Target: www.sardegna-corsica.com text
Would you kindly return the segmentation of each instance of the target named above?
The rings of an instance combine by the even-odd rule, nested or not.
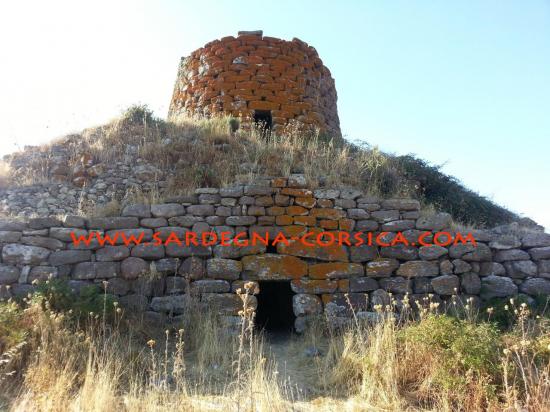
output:
[[[136,230],[126,231],[122,230],[103,233],[93,230],[86,235],[70,233],[74,246],[91,245],[96,243],[100,246],[117,245],[123,244],[127,246],[140,245],[160,246],[174,244],[182,246],[246,246],[288,244],[298,242],[307,247],[356,246],[364,245],[386,247],[401,245],[410,246],[430,246],[435,245],[443,247],[460,244],[471,244],[476,247],[475,237],[470,233],[432,232],[421,232],[417,237],[406,236],[401,232],[361,232],[329,231],[311,231],[295,236],[288,236],[281,232],[274,234],[268,232],[262,233],[254,232],[250,234],[246,232],[237,233],[208,231],[200,233],[188,231],[183,234],[174,232],[158,231],[153,233]]]

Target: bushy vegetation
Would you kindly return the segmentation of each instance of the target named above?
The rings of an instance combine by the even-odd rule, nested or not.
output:
[[[394,156],[366,143],[354,143],[332,139],[320,134],[306,134],[289,126],[284,135],[266,134],[263,129],[252,128],[234,118],[190,119],[178,123],[168,122],[156,117],[144,104],[128,108],[120,117],[105,125],[85,130],[80,134],[68,136],[65,141],[77,161],[82,152],[91,153],[97,160],[108,164],[119,161],[130,154],[134,158],[140,157],[169,175],[169,188],[160,196],[158,192],[140,193],[128,193],[124,200],[156,200],[188,192],[196,187],[229,185],[237,181],[247,182],[262,176],[285,176],[291,173],[304,173],[313,188],[320,186],[353,186],[382,197],[407,196],[418,198],[435,209],[450,212],[456,222],[481,227],[508,223],[519,218],[515,214],[466,188],[456,179],[441,172],[439,166],[430,164],[413,156]],[[36,166],[29,166],[29,177],[18,176],[17,182],[44,181],[43,165],[39,162]]]
[[[514,320],[508,328],[502,329],[485,316],[453,316],[440,312],[436,305],[419,313],[406,310],[397,315],[394,307],[378,308],[377,320],[363,321],[357,318],[341,330],[328,330],[322,318],[303,335],[284,342],[266,343],[254,327],[254,311],[247,306],[249,291],[240,291],[245,306],[237,332],[233,334],[221,320],[192,300],[181,321],[165,330],[126,316],[121,310],[115,310],[111,319],[93,315],[85,322],[74,322],[71,309],[54,311],[53,293],[42,294],[20,303],[0,302],[0,394],[0,409],[54,411],[61,410],[220,410],[280,411],[295,410],[467,410],[512,410],[546,411],[550,406],[550,325],[547,318],[533,313],[528,305],[512,299],[505,303]],[[314,346],[313,356],[303,349]],[[75,305],[85,308],[88,299]],[[484,311],[494,315],[494,307]]]

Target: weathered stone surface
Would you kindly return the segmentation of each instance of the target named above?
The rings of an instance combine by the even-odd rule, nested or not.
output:
[[[144,259],[153,260],[160,259],[165,257],[165,250],[163,245],[145,244],[135,245],[131,250],[131,256],[135,257],[139,257]]]
[[[389,199],[381,201],[381,205],[383,209],[392,209],[409,211],[414,210],[420,210],[420,204],[418,200],[408,199],[395,198],[393,199]]]
[[[461,280],[461,288],[464,293],[474,295],[478,295],[481,289],[481,279],[477,274],[472,272],[468,272],[460,276]]]
[[[166,255],[172,257],[185,257],[196,256],[207,257],[211,256],[212,252],[212,248],[209,246],[195,245],[191,245],[187,246],[184,244],[180,245],[176,243],[169,243],[165,248]]]
[[[14,266],[4,264],[0,264],[0,284],[9,284],[17,282],[19,278],[20,274],[20,269]]]
[[[482,276],[499,275],[503,275],[507,272],[506,271],[504,267],[501,263],[495,262],[482,262],[480,268],[480,275]]]
[[[81,262],[90,261],[92,256],[91,251],[87,250],[63,250],[52,252],[49,256],[49,263],[54,266],[73,264]]]
[[[229,282],[225,280],[203,279],[193,281],[190,286],[192,293],[225,293],[231,291],[231,286]]]
[[[332,293],[336,291],[338,287],[338,282],[333,280],[307,279],[296,279],[291,281],[291,288],[294,293],[301,294],[313,294]]]
[[[31,246],[12,243],[5,245],[2,249],[2,261],[5,263],[17,265],[38,265],[47,261],[48,257],[51,253],[49,249],[36,246]]]
[[[266,253],[262,255],[245,256],[241,260],[244,272],[243,277],[252,280],[283,280],[298,279],[307,274],[308,268],[307,263],[297,257],[273,254]]]
[[[529,255],[530,255],[532,259],[537,260],[546,259],[550,259],[550,246],[545,246],[547,247],[541,247],[533,248],[529,250]]]
[[[112,239],[114,244],[121,245],[125,244],[129,245],[133,245],[139,243],[147,242],[152,240],[153,233],[152,229],[140,228],[136,228],[134,229],[121,229],[109,230],[105,232],[105,238],[110,237],[108,238]],[[107,241],[106,244],[112,243]]]
[[[166,243],[177,244],[174,238],[174,236],[181,240],[183,242],[185,241],[187,234],[190,230],[186,228],[174,226],[165,226],[156,228],[155,232],[157,237]],[[166,242],[170,238],[172,242]]]
[[[456,245],[451,245],[449,248],[449,254],[450,258],[461,258],[467,253],[473,252],[475,249],[477,247],[470,243],[464,244],[460,244],[460,243]]]
[[[164,218],[144,218],[140,220],[140,224],[142,227],[149,228],[153,229],[165,226],[168,226],[168,221]]]
[[[521,292],[526,293],[532,296],[543,295],[550,295],[550,280],[541,278],[531,278],[526,280],[521,284],[519,288]]]
[[[381,288],[389,292],[394,293],[401,294],[412,293],[412,282],[410,279],[406,279],[402,277],[390,277],[386,278],[383,278],[378,281]]]
[[[458,276],[454,275],[442,275],[432,278],[431,282],[434,292],[440,295],[449,295],[458,294],[459,290],[459,284],[460,284]]]
[[[154,297],[151,302],[150,306],[152,310],[157,312],[172,313],[183,313],[185,309],[190,303],[190,297],[187,295],[174,295],[172,296]]]
[[[436,245],[432,245],[430,246],[423,246],[419,248],[419,257],[424,260],[435,260],[447,254],[448,254],[448,250],[446,248]]]
[[[137,217],[143,218],[147,218],[151,217],[151,206],[144,204],[132,204],[124,207],[122,212],[122,216]]]
[[[59,240],[54,238],[39,236],[24,236],[20,238],[20,243],[31,246],[37,246],[45,248],[52,250],[59,250],[65,248],[65,244]]]
[[[504,250],[518,248],[521,246],[521,242],[517,236],[511,235],[501,235],[496,237],[489,243],[489,247],[493,249]]]
[[[74,266],[71,274],[72,278],[81,280],[85,279],[108,278],[112,278],[118,276],[120,271],[118,262],[82,262],[78,263]]]
[[[330,246],[321,246],[315,242],[313,247],[306,245],[302,242],[290,240],[287,246],[285,243],[277,243],[277,253],[301,257],[314,258],[325,261],[338,261],[345,262],[349,261],[347,247],[336,243]]]
[[[230,226],[248,226],[253,224],[256,223],[256,217],[254,216],[229,216],[228,218],[227,216],[225,223]]]
[[[338,198],[340,194],[340,190],[332,189],[318,189],[314,191],[314,196],[319,199],[334,199]]]
[[[110,261],[120,261],[130,256],[130,251],[128,247],[124,246],[106,246],[96,250],[96,260],[105,262]]]
[[[228,259],[217,258],[207,259],[206,269],[207,267],[207,277],[219,279],[234,280],[238,279],[241,272],[243,268],[241,262],[236,260]]]
[[[178,274],[193,280],[197,280],[203,278],[206,272],[204,260],[198,257],[187,257],[181,264],[178,270]]]
[[[106,285],[106,291],[108,294],[119,295],[125,295],[129,292],[130,288],[129,281],[121,278],[112,278],[107,281]]]
[[[164,204],[154,204],[150,206],[151,214],[155,217],[160,217],[169,218],[185,214],[185,208],[181,204],[177,203],[166,203]]]
[[[371,218],[380,223],[387,223],[391,221],[398,220],[399,218],[399,211],[397,210],[375,210],[370,213]]]
[[[21,232],[13,231],[0,231],[0,243],[5,243],[18,242],[21,238],[22,234]]]
[[[80,238],[82,236],[87,237],[89,231],[82,229],[69,228],[61,227],[51,227],[50,230],[50,237],[66,242],[72,242],[74,238],[70,235],[73,234],[76,239]]]
[[[403,260],[414,260],[418,259],[418,248],[412,246],[402,245],[398,245],[394,246],[385,246],[380,248],[380,254],[382,257],[393,258]]]
[[[419,294],[431,293],[433,292],[433,288],[431,284],[431,278],[421,277],[417,277],[413,279],[413,285],[414,293]]]
[[[538,263],[538,273],[541,274],[548,274],[548,277],[550,277],[550,260],[540,260]]]
[[[523,247],[529,248],[534,247],[541,247],[550,246],[550,234],[538,232],[536,233],[531,233],[525,234],[522,238],[522,243]]]
[[[139,294],[129,294],[131,295],[121,296],[118,301],[122,307],[126,310],[131,313],[141,313],[148,309],[149,303],[147,297],[143,295]]]
[[[407,261],[402,264],[398,269],[396,273],[400,276],[409,277],[415,277],[419,276],[424,277],[434,276],[439,274],[439,266],[437,262],[429,261]]]
[[[313,264],[309,266],[309,277],[313,279],[342,278],[357,276],[362,276],[364,273],[363,265],[356,263],[332,262],[330,263],[325,263]]]
[[[369,262],[366,265],[366,272],[367,276],[372,277],[388,277],[399,267],[399,263],[396,259],[384,258],[380,258]]]
[[[377,230],[379,226],[378,222],[377,222],[373,220],[360,220],[356,222],[355,229],[358,231],[369,232]]]
[[[200,205],[193,205],[187,206],[187,213],[192,215],[199,216],[207,216],[214,215],[215,213],[215,209],[213,205],[209,205],[204,204]]]
[[[220,196],[223,197],[234,198],[242,196],[244,194],[243,187],[244,186],[231,186],[233,187],[220,188],[219,191]]]
[[[51,266],[36,266],[30,269],[28,278],[28,282],[32,284],[36,280],[40,281],[44,281],[50,279],[57,278],[59,273],[58,268]]]
[[[384,231],[396,232],[414,229],[415,225],[415,220],[410,220],[404,219],[402,220],[396,220],[389,222],[383,224],[381,230]]]
[[[474,261],[479,262],[484,261],[488,261],[492,260],[492,253],[489,247],[482,243],[477,243],[473,250],[462,255],[461,259],[468,261]]]
[[[122,261],[121,266],[121,276],[126,279],[135,279],[141,276],[148,274],[150,271],[150,266],[148,262],[140,258],[136,257],[128,257]]]
[[[219,194],[209,193],[203,193],[205,194],[200,194],[198,197],[200,205],[201,204],[210,204],[214,205],[215,204],[219,204],[221,200],[221,196]]]
[[[201,302],[203,302],[219,314],[222,315],[238,315],[239,311],[241,311],[243,307],[243,301],[238,295],[231,293],[204,293],[201,298]],[[257,309],[257,300],[255,296],[247,296],[248,303],[247,306],[252,309]]]
[[[454,271],[454,267],[451,261],[447,259],[440,262],[440,273],[443,274],[452,274]]]
[[[503,264],[506,270],[506,275],[511,278],[516,279],[522,279],[528,277],[537,276],[537,264],[529,260],[525,261],[508,261]]]
[[[378,250],[376,246],[360,245],[362,246],[352,246],[349,248],[350,252],[350,262],[365,262],[374,259],[378,257]]]
[[[347,210],[347,214],[348,218],[353,219],[361,220],[362,219],[368,219],[369,217],[369,213],[363,209],[357,208],[352,208]]]
[[[5,231],[21,231],[25,230],[29,226],[24,222],[20,222],[16,220],[12,219],[9,220],[5,219],[0,219],[0,230]]]
[[[203,222],[204,221],[204,217],[200,216],[195,216],[186,215],[182,216],[177,216],[169,218],[168,221],[169,225],[172,226],[191,227],[197,223],[199,222]]]
[[[364,293],[337,293],[333,294],[322,294],[322,300],[325,310],[325,315],[329,318],[339,317],[340,316],[349,317],[358,312],[366,310],[368,307],[368,294]]]
[[[295,316],[302,316],[313,315],[321,313],[322,309],[322,305],[321,300],[318,296],[310,294],[297,294],[293,296],[293,309]]]
[[[369,277],[354,277],[349,280],[349,291],[353,293],[354,292],[364,292],[371,291],[375,290],[379,288],[378,282],[376,280]]]
[[[230,242],[230,245],[226,246],[220,244],[214,247],[214,256],[220,258],[232,258],[234,259],[249,255],[254,255],[266,252],[266,246],[260,243],[244,245],[240,246],[238,242]]]
[[[499,276],[492,275],[481,278],[482,285],[481,288],[481,298],[487,300],[496,297],[504,297],[516,295],[518,291],[518,288],[510,278],[503,277]]]
[[[139,227],[139,219],[135,217],[102,217],[100,218],[90,218],[87,223],[88,229],[100,229],[104,230],[115,229],[130,229]]]
[[[529,253],[519,249],[512,249],[508,250],[501,250],[496,252],[494,257],[494,261],[499,262],[511,261],[518,260],[529,260],[530,258]]]
[[[187,283],[185,279],[181,277],[173,276],[169,276],[165,278],[166,290],[166,294],[178,294],[183,293],[186,291],[186,287]]]
[[[457,274],[465,273],[471,271],[472,267],[469,263],[464,261],[460,259],[454,259],[452,262],[454,269],[454,273]]]
[[[447,213],[437,213],[432,215],[426,216],[422,216],[417,220],[416,225],[416,229],[422,229],[436,231],[442,230],[449,227],[452,221],[451,215]]]
[[[62,224],[60,220],[54,217],[36,217],[38,218],[33,218],[29,219],[28,226],[33,229],[41,229],[53,227],[61,226]]]

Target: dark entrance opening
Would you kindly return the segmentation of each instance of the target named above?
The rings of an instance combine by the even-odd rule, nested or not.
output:
[[[262,134],[267,134],[271,131],[272,127],[272,116],[271,111],[267,110],[255,110],[254,115],[254,121],[257,127],[258,127],[262,130]]]
[[[295,317],[293,311],[292,298],[294,294],[291,289],[289,281],[265,281],[260,283],[260,292],[257,296],[258,300],[258,306],[256,314],[256,323],[258,327],[268,332],[291,332],[294,326]]]

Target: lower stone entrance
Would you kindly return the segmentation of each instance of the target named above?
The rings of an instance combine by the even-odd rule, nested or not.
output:
[[[258,302],[258,306],[256,314],[256,323],[258,327],[268,332],[289,332],[293,329],[294,325],[295,316],[294,316],[292,299],[294,294],[291,289],[289,281],[260,281],[260,292],[257,296]]]

